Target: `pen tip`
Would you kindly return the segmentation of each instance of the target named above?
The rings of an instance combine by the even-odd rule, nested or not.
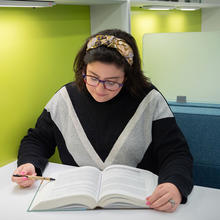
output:
[[[55,181],[57,179],[51,178],[50,177],[50,181]]]
[[[21,176],[17,174],[13,174],[13,177],[21,177]]]

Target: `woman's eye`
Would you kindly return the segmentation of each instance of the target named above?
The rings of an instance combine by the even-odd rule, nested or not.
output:
[[[92,81],[97,81],[99,80],[95,77],[90,77]]]
[[[114,86],[116,83],[117,82],[107,81],[106,80],[106,84],[109,86]]]

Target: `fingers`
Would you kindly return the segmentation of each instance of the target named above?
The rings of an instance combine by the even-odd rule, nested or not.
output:
[[[170,198],[169,197],[168,193],[165,192],[164,194],[160,193],[158,193],[155,195],[153,195],[153,198],[149,199],[153,202],[150,202],[151,206],[151,208],[157,208],[162,206],[166,204]]]
[[[32,184],[33,186],[34,180],[26,179],[24,179],[20,181],[17,181],[17,184],[20,186],[25,188],[26,187],[30,187]],[[23,177],[16,177],[21,179]]]
[[[13,174],[28,175],[36,175],[35,168],[32,163],[27,163],[25,164],[24,164],[20,166],[15,170]],[[13,177],[12,175],[12,181],[16,183],[20,186],[23,187],[27,187],[31,186],[34,182],[34,181],[35,180],[29,179],[26,177]]]
[[[151,208],[155,209],[156,210],[168,212],[172,212],[176,210],[181,201],[181,195],[179,191],[175,185],[171,183],[165,183],[157,186],[157,187],[151,196],[148,197],[147,200],[146,204]]]
[[[177,206],[176,208],[172,206],[170,202],[167,202],[167,203],[159,207],[153,209],[160,211],[168,212],[172,212],[176,210]]]

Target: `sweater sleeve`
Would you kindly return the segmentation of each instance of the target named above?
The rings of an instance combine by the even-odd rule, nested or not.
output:
[[[158,163],[159,184],[167,182],[173,183],[179,190],[182,196],[182,203],[185,203],[187,201],[187,197],[192,190],[193,186],[192,173],[192,169],[193,159],[188,147],[187,143],[182,133],[177,125],[174,117],[168,117],[170,118],[165,118],[154,121],[152,127],[152,135],[153,153]]]
[[[49,158],[53,155],[55,151],[56,143],[53,131],[54,122],[52,120],[50,116],[50,113],[48,112],[44,109],[44,110],[38,119],[35,128],[31,128],[28,130],[28,134],[22,139],[18,153],[18,163],[17,161],[18,166],[19,166],[25,163],[31,163],[35,166],[37,174],[41,175],[43,171],[44,170]]]
[[[151,135],[152,139],[150,144],[147,149],[141,161],[138,165],[138,167],[143,168],[149,170],[153,172],[159,176],[158,180],[158,184],[169,182],[174,184],[179,190],[182,196],[182,203],[186,203],[187,197],[191,192],[193,187],[192,169],[193,163],[193,159],[186,141],[185,138],[177,124],[174,116],[167,103],[165,99],[158,91],[152,94],[150,106],[152,114],[151,129]],[[149,114],[145,116],[149,121],[151,115]]]

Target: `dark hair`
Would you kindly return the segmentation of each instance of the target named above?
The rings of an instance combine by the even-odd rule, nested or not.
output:
[[[75,74],[76,84],[80,90],[85,89],[85,84],[83,80],[82,73],[86,71],[86,65],[92,62],[99,61],[105,63],[111,63],[116,65],[124,70],[126,79],[123,87],[129,91],[131,95],[135,96],[139,96],[143,94],[145,89],[150,85],[149,79],[144,75],[141,69],[141,63],[139,54],[135,39],[129,34],[125,32],[118,29],[108,29],[110,30],[105,30],[98,33],[89,37],[84,44],[78,53],[75,59],[74,64],[74,70]],[[131,66],[127,61],[116,49],[104,46],[100,46],[96,48],[86,51],[88,41],[96,35],[112,35],[118,38],[125,39],[126,43],[130,45],[133,51],[134,55],[133,59],[133,63]]]

